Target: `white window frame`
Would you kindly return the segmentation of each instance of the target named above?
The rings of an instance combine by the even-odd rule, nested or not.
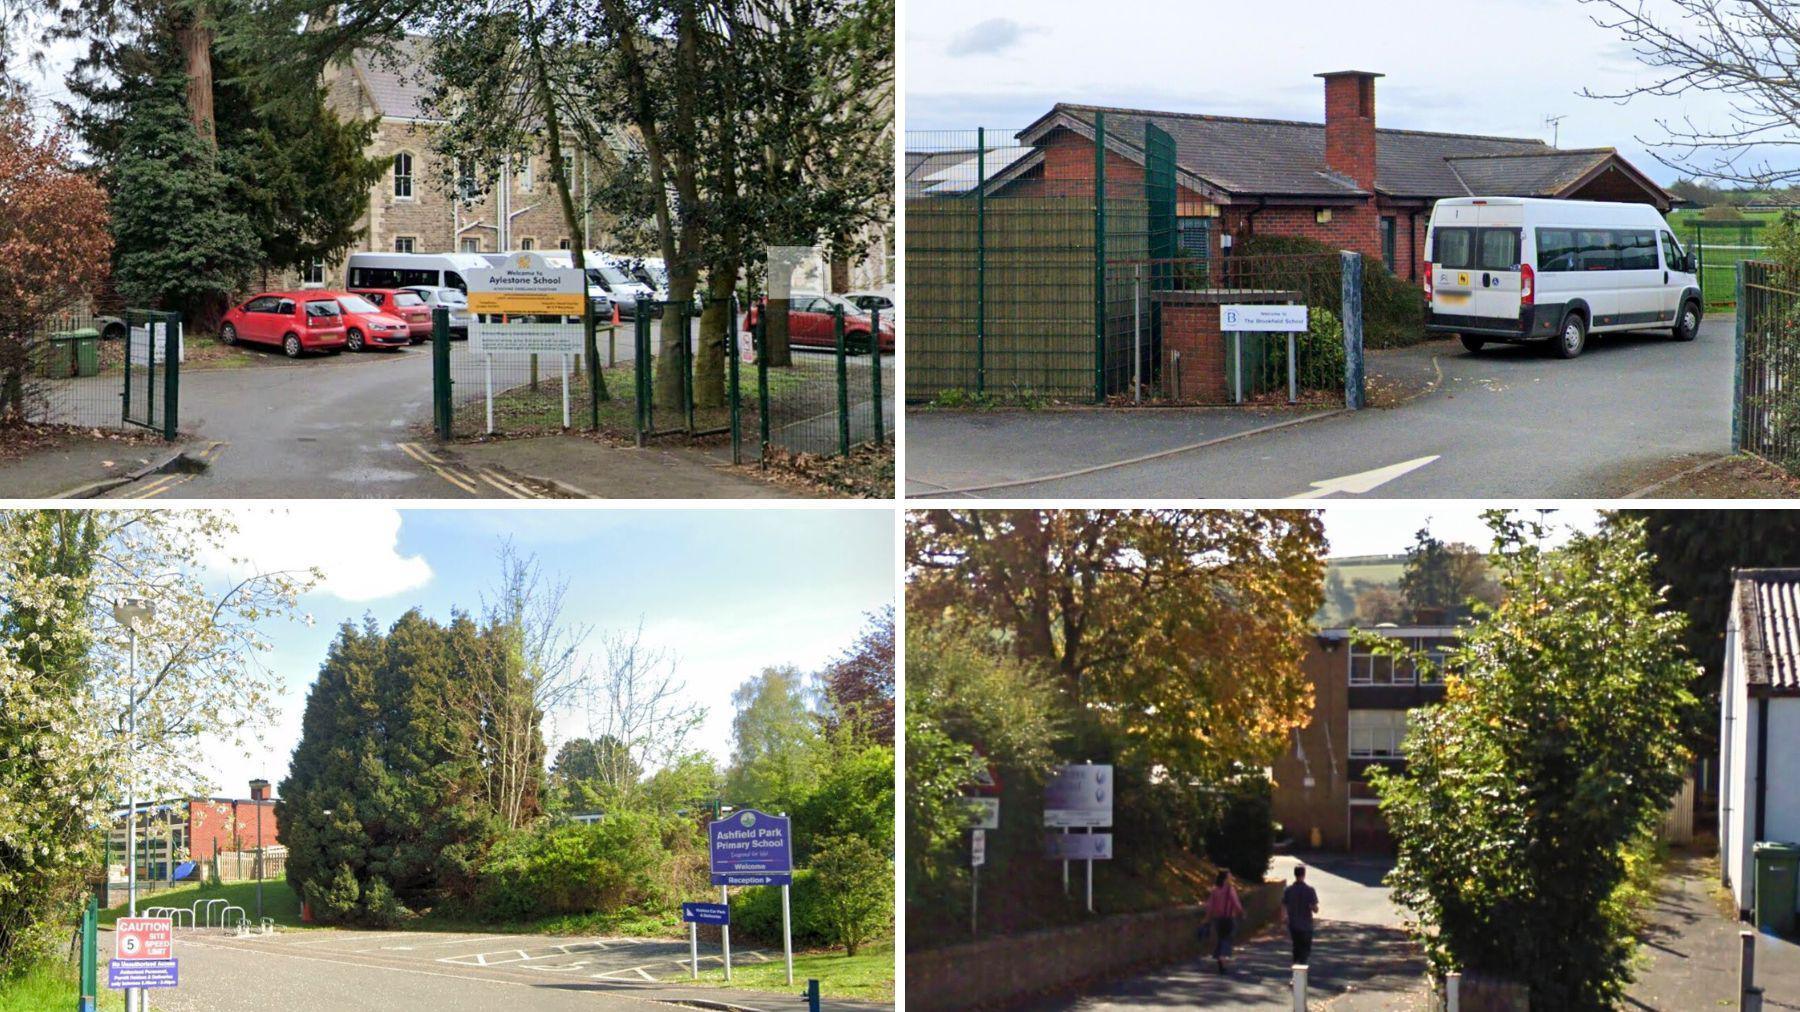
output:
[[[302,268],[301,278],[302,286],[307,288],[324,286],[325,264],[323,258],[314,258]]]
[[[414,156],[410,151],[399,151],[393,156],[392,169],[394,199],[398,201],[416,201],[415,191]],[[405,159],[405,173],[401,171],[401,159]],[[405,193],[400,192],[404,181]]]
[[[567,251],[572,250],[572,239],[565,237],[559,240],[559,250]]]
[[[519,249],[522,251],[531,251],[535,250],[535,237],[527,236],[520,239]]]
[[[412,253],[416,251],[416,238],[412,236],[396,236],[394,239],[394,252],[399,253]]]
[[[1408,710],[1353,709],[1348,712],[1349,754],[1351,758],[1366,759],[1404,759],[1403,743],[1408,727]]]
[[[473,236],[466,236],[461,239],[459,244],[460,252],[465,253],[481,253],[480,249],[481,241],[479,237]]]
[[[519,173],[519,187],[522,193],[530,193],[534,191],[535,182],[534,159],[529,156],[522,158],[522,167]]]
[[[475,159],[468,157],[464,157],[457,160],[457,191],[461,199],[466,203],[471,203],[478,199],[479,193],[479,184]]]

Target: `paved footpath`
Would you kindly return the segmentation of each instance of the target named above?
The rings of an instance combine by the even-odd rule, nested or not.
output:
[[[798,981],[790,993],[697,986],[659,979],[677,971],[689,953],[686,941],[608,937],[568,937],[409,931],[380,932],[321,929],[239,938],[217,932],[179,931],[174,945],[180,962],[180,987],[153,994],[153,1008],[162,1012],[260,1012],[270,1009],[329,1009],[341,1012],[388,1012],[395,1009],[430,1009],[436,1012],[491,1012],[497,1008],[536,1012],[638,1012],[701,1001],[766,1012],[798,1012],[806,1007]],[[894,1005],[828,1000],[823,1005],[828,1012],[878,1012]],[[780,952],[734,948],[734,963],[779,960]],[[111,952],[111,937],[101,938],[102,952]]]
[[[1307,855],[1308,879],[1319,893],[1321,908],[1309,972],[1309,1009],[1336,1012],[1411,1011],[1430,1007],[1424,988],[1424,959],[1400,926],[1402,913],[1390,903],[1380,881],[1388,864],[1334,855]],[[1241,1012],[1292,1008],[1290,943],[1284,928],[1278,924],[1239,944],[1227,975],[1219,975],[1210,959],[1192,960],[1100,986],[1081,996],[1043,1003],[1037,1007],[1085,1011],[1193,1007]],[[1291,882],[1295,858],[1279,856],[1270,875]]]
[[[1716,861],[1692,855],[1677,855],[1666,873],[1651,913],[1649,933],[1641,951],[1648,960],[1627,992],[1628,1007],[1659,1012],[1686,1012],[1703,1009],[1736,1008],[1738,1000],[1738,968],[1740,956],[1740,932],[1748,926],[1733,916],[1732,903],[1719,885]],[[1768,934],[1758,934],[1755,952],[1755,980],[1764,990],[1764,1010],[1800,1010],[1800,945]]]

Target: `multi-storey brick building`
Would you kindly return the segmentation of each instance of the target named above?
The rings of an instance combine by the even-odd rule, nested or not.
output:
[[[1409,710],[1441,701],[1444,694],[1440,660],[1459,632],[1453,625],[1383,625],[1366,631],[1402,641],[1406,648],[1430,654],[1437,665],[1420,668],[1409,660],[1377,652],[1354,642],[1347,627],[1318,629],[1302,665],[1314,692],[1314,708],[1308,725],[1293,734],[1289,749],[1274,763],[1274,815],[1299,846],[1352,851],[1384,851],[1392,846],[1367,775],[1371,767],[1404,768],[1402,747]]]

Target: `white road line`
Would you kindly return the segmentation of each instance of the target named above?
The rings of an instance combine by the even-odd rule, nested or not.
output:
[[[401,948],[411,949],[442,945],[457,945],[472,944],[480,942],[505,939],[513,936],[499,935],[501,936],[485,936],[473,938],[464,938],[458,937],[444,938],[433,941],[417,942],[407,946],[382,946],[383,949],[392,948],[396,949]],[[374,949],[359,951],[379,951]]]

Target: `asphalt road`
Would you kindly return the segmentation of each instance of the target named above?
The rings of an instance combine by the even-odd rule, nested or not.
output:
[[[1339,855],[1306,855],[1307,877],[1321,900],[1309,970],[1309,1008],[1346,1012],[1427,1009],[1423,989],[1424,957],[1401,929],[1401,915],[1379,881],[1389,866],[1385,861]],[[1241,1012],[1292,1008],[1291,946],[1284,928],[1277,923],[1252,939],[1239,939],[1227,973],[1219,974],[1210,958],[1189,961],[1098,986],[1083,994],[1044,1007],[1084,1012],[1192,1007]],[[1269,877],[1291,882],[1295,857],[1277,856]]]
[[[1626,494],[1687,465],[1729,452],[1734,322],[1727,314],[1705,320],[1696,342],[1682,344],[1652,332],[1595,337],[1581,358],[1565,362],[1534,346],[1493,348],[1471,356],[1459,344],[1440,342],[1391,354],[1391,368],[1410,375],[1442,370],[1435,388],[1397,407],[1345,413],[1079,476],[966,493],[970,497],[1288,498],[1351,494],[1399,498],[1599,497]],[[970,473],[980,468],[1004,481],[1060,474],[1182,445],[1183,426],[1194,443],[1230,428],[1199,413],[1137,414],[1132,439],[1106,438],[1120,423],[1103,412],[1005,415],[918,415],[908,421],[908,494],[924,497],[975,484]],[[1046,460],[1037,432],[1053,437],[1059,453]],[[1070,427],[1093,430],[1084,441],[1057,432]],[[1009,462],[1035,454],[1034,471]]]
[[[153,992],[152,1008],[169,1012],[265,1012],[269,1009],[331,1009],[337,1012],[388,1012],[393,1009],[431,1009],[435,1012],[489,1012],[501,1008],[550,1012],[628,1012],[700,998],[774,1012],[805,1009],[798,982],[792,994],[691,986],[664,979],[678,974],[688,955],[687,943],[658,939],[493,935],[440,932],[381,932],[310,930],[239,939],[219,932],[178,931],[174,949],[180,962],[180,987]],[[780,952],[734,948],[734,965],[780,958]],[[828,1010],[879,1009],[869,1004],[826,1002]],[[101,937],[102,952],[112,951],[110,934]]]

